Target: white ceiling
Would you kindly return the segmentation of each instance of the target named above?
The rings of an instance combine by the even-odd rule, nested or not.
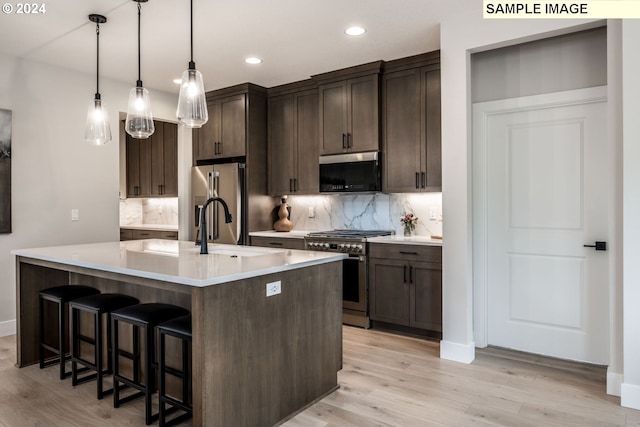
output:
[[[382,59],[389,60],[438,49],[440,44],[439,23],[448,12],[455,12],[463,2],[446,0],[194,0],[194,58],[197,67],[203,74],[207,91],[249,81],[268,87],[305,79],[312,75]],[[90,13],[104,14],[109,21],[101,25],[100,42],[100,76],[134,84],[137,79],[137,3],[132,0],[41,0],[47,11],[43,14],[19,15],[14,13],[0,15],[0,52],[37,61],[95,74],[95,25],[87,20]],[[150,0],[142,5],[142,79],[146,88],[177,93],[178,89],[172,80],[180,76],[189,61],[189,0]],[[367,28],[367,34],[357,38],[346,36],[343,31],[355,23]],[[251,66],[242,61],[248,56],[257,56],[265,60],[261,65]]]

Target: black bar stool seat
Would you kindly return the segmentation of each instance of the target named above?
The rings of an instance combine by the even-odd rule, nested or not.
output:
[[[71,372],[67,372],[65,368],[65,361],[69,358],[66,354],[67,340],[67,324],[65,314],[65,305],[71,301],[81,297],[92,295],[99,294],[99,290],[92,287],[81,285],[64,285],[44,289],[39,292],[39,361],[40,369],[56,364],[60,365],[60,374],[59,376],[61,380],[71,375]],[[58,308],[58,348],[46,343],[44,330],[45,326],[44,311],[44,301],[49,301],[57,304]],[[53,359],[45,361],[45,349],[57,355],[57,357]]]
[[[111,322],[107,321],[106,329],[107,335],[106,339],[107,349],[107,367],[103,370],[103,315],[124,307],[138,304],[139,300],[128,295],[109,293],[81,297],[70,302],[72,329],[72,385],[74,386],[97,378],[97,399],[102,399],[104,395],[110,393],[113,389],[103,390],[103,377],[112,373],[111,332]],[[94,317],[94,332],[93,337],[82,335],[80,331],[80,311],[90,312]],[[92,362],[81,356],[80,347],[81,341],[93,345],[94,349],[94,358]],[[77,374],[89,371],[95,371],[95,373],[79,378]],[[78,369],[78,363],[84,368]]]
[[[162,303],[146,303],[126,307],[111,312],[112,333],[114,407],[117,408],[122,404],[137,398],[145,396],[145,421],[148,426],[157,418],[159,414],[152,414],[152,396],[155,391],[156,379],[155,371],[157,367],[155,360],[156,347],[155,342],[155,327],[160,323],[189,314],[188,310],[178,306]],[[132,333],[133,349],[131,353],[120,349],[118,325],[121,321],[132,325]],[[132,378],[128,378],[120,374],[119,363],[120,356],[133,361],[133,367]],[[121,383],[125,386],[135,388],[138,392],[120,399]],[[145,357],[142,362],[141,357],[141,350],[139,334],[140,328],[144,330],[145,339],[143,345]],[[144,363],[144,382],[141,381],[140,363]]]
[[[177,424],[191,417],[192,415],[192,406],[190,402],[192,382],[190,364],[191,358],[189,350],[192,339],[192,317],[189,315],[173,319],[163,323],[159,324],[156,328],[158,332],[158,370],[159,382],[158,386],[159,408],[159,427],[167,427]],[[166,365],[166,335],[181,339],[182,355],[182,369],[178,370]],[[182,380],[182,397],[180,401],[168,395],[167,394],[165,376],[167,373]],[[183,414],[171,420],[167,420],[167,416],[177,410],[183,410]],[[170,408],[166,409],[166,405],[170,405]]]

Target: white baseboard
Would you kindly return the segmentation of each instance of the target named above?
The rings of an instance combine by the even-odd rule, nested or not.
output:
[[[0,337],[2,337],[16,334],[17,327],[16,326],[16,320],[10,320],[8,321],[0,322]]]
[[[638,385],[623,382],[621,385],[621,406],[630,408],[635,409],[640,409],[640,386]]]
[[[607,394],[617,396],[621,396],[621,388],[623,380],[623,375],[615,372],[611,372],[609,367],[607,373],[607,377],[606,381],[607,387]]]
[[[475,344],[472,342],[468,344],[461,344],[443,340],[440,340],[440,358],[454,361],[462,363],[469,364],[475,359]]]

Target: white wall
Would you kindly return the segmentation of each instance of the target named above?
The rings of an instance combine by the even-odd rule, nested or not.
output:
[[[131,84],[101,80],[101,95],[109,110],[114,140],[101,148],[84,143],[84,127],[88,105],[95,92],[95,75],[84,74],[8,56],[0,55],[0,108],[12,110],[12,234],[0,234],[0,336],[15,333],[16,302],[15,297],[15,259],[10,253],[11,249],[119,240],[119,174],[120,160],[117,119],[119,111],[125,111],[129,90],[135,82],[135,70],[132,70]],[[152,106],[155,117],[174,121],[177,95],[151,91]],[[70,220],[71,209],[80,209],[80,220],[74,223]]]
[[[443,339],[441,343],[441,357],[462,362],[469,363],[474,359],[473,324],[472,246],[471,137],[472,122],[470,108],[470,53],[520,43],[573,31],[572,27],[586,23],[578,20],[483,20],[480,8],[461,8],[459,14],[450,17],[441,23],[442,130],[443,194],[443,213],[446,220],[443,225],[443,233],[446,237],[443,247]]]
[[[624,327],[624,377],[621,392],[621,405],[640,409],[640,364],[638,360],[640,356],[640,311],[637,306],[640,301],[640,250],[638,246],[640,239],[640,166],[640,100],[639,96],[640,92],[640,56],[637,50],[637,43],[640,38],[640,23],[636,20],[624,20],[622,24],[622,54],[623,124],[623,212],[624,218],[623,229],[624,237],[623,246],[624,262],[623,271],[624,313],[623,317]]]

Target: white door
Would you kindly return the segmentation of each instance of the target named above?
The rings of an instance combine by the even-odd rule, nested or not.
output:
[[[516,107],[486,116],[487,206],[487,244],[488,344],[557,357],[608,365],[609,345],[608,285],[609,252],[583,247],[596,241],[608,241],[608,195],[610,175],[607,144],[606,100],[571,101],[558,104],[548,103],[543,96],[521,98]]]

